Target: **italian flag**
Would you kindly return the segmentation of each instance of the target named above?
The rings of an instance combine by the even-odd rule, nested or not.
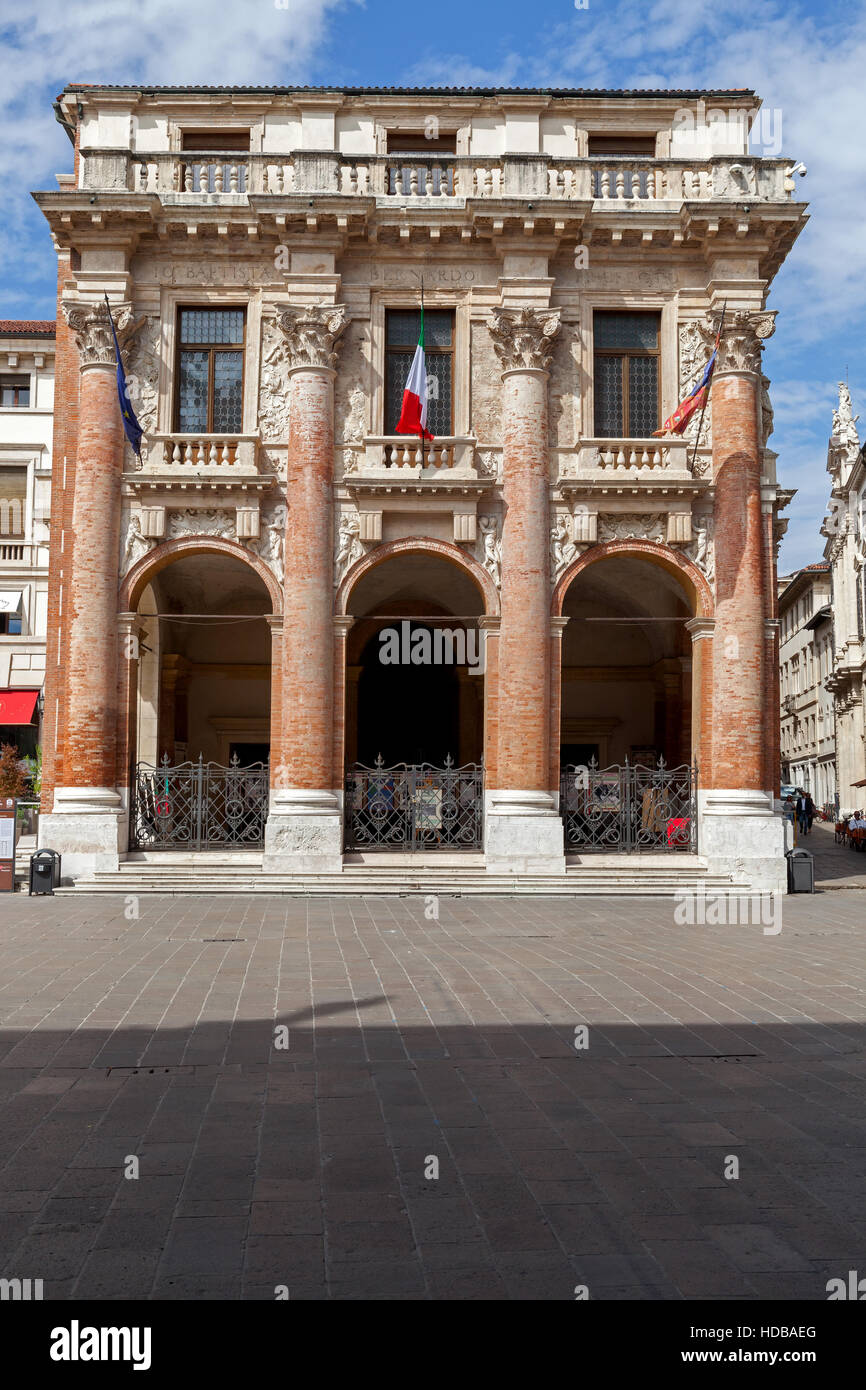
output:
[[[424,311],[422,305],[420,335],[404,391],[400,420],[396,426],[396,433],[416,435],[424,439],[433,439],[434,435],[427,430],[427,380],[424,344]]]

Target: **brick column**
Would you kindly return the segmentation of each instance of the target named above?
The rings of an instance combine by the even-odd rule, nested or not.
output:
[[[271,637],[271,677],[270,700],[270,785],[273,790],[278,784],[279,770],[282,764],[282,674],[283,666],[282,643],[283,622],[282,615],[266,615]]]
[[[103,304],[64,303],[64,315],[78,347],[80,370],[78,443],[72,511],[73,546],[66,590],[68,609],[65,619],[65,704],[63,732],[63,782],[55,786],[53,810],[43,831],[44,842],[62,852],[64,878],[117,868],[121,833],[122,804],[116,767],[118,699],[117,570],[124,435],[117,395],[115,354],[107,311]],[[128,337],[133,323],[130,305],[119,305],[112,309],[121,343]]]
[[[718,716],[713,720],[710,758],[701,775],[702,847],[717,868],[747,879],[753,888],[783,892],[785,880],[781,821],[774,815],[772,789],[766,785],[766,741],[773,737],[765,722],[768,673],[765,628],[770,583],[762,513],[760,441],[758,435],[761,343],[774,332],[774,315],[764,312],[728,311],[712,389],[715,572],[716,601],[712,664],[713,707]],[[708,344],[714,332],[709,325],[704,330]]]
[[[337,357],[336,344],[347,322],[344,306],[325,305],[282,311],[278,321],[286,340],[292,398],[288,450],[283,633],[281,760],[266,831],[264,869],[303,872],[336,872],[342,868],[341,776],[333,767],[334,659],[333,591],[333,387]]]
[[[524,872],[565,872],[563,829],[557,811],[556,787],[550,787],[550,558],[548,411],[548,370],[553,340],[559,332],[559,310],[522,308],[496,311],[489,330],[503,372],[503,523],[501,579],[501,621],[498,656],[499,699],[497,781],[486,788],[485,848],[488,868]]]

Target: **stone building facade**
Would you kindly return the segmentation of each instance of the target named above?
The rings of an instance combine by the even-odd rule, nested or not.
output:
[[[836,756],[834,699],[827,686],[834,667],[834,633],[830,565],[821,561],[779,580],[781,738],[782,781],[808,790],[818,808],[834,803],[836,791]]]
[[[33,757],[41,741],[41,697],[45,671],[48,577],[48,551],[52,466],[55,323],[42,320],[1,320],[0,325],[0,743],[16,746],[22,756]]]
[[[69,86],[58,104],[74,146],[74,170],[36,198],[53,230],[59,261],[56,453],[66,460],[52,515],[62,541],[51,579],[46,714],[51,730],[43,833],[75,878],[111,871],[158,826],[180,825],[181,782],[141,766],[266,767],[270,784],[260,872],[331,880],[365,855],[351,824],[414,805],[426,850],[444,844],[444,805],[481,828],[468,837],[488,875],[577,876],[592,854],[566,854],[560,766],[589,777],[618,851],[639,848],[656,787],[623,833],[629,766],[698,768],[695,802],[667,821],[668,848],[685,825],[700,866],[739,883],[775,889],[784,883],[783,838],[775,798],[779,766],[775,544],[782,528],[762,345],[775,326],[766,291],[805,220],[786,160],[749,154],[750,93],[226,89]],[[482,663],[383,666],[382,629],[402,624],[478,637]],[[433,440],[425,445],[393,432],[418,326],[423,284]],[[723,306],[727,306],[710,407],[682,438],[654,435],[709,359]],[[124,444],[103,295],[111,301],[146,442],[140,462]],[[442,774],[404,791],[425,764]],[[255,778],[250,770],[236,804],[248,806]],[[462,769],[455,795],[442,790],[453,766]]]
[[[866,466],[847,384],[839,383],[839,408],[834,412],[832,434],[828,446],[827,469],[832,481],[827,515],[822,528],[825,539],[824,555],[831,572],[834,637],[834,662],[826,683],[834,701],[838,787],[841,811],[859,809],[866,803],[866,718],[863,713],[866,706]]]

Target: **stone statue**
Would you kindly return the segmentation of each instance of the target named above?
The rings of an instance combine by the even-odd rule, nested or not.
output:
[[[363,557],[365,552],[360,540],[360,522],[357,515],[344,514],[340,520],[336,558],[336,568],[339,581],[350,567]]]
[[[555,581],[578,556],[579,552],[571,534],[568,518],[561,514],[556,518],[551,530],[551,547],[552,573]]]
[[[141,527],[141,519],[137,513],[133,513],[130,517],[127,529],[126,540],[121,570],[124,575],[150,550],[154,543],[152,539],[144,536]]]
[[[499,536],[499,523],[497,518],[493,516],[483,516],[478,518],[481,546],[481,563],[491,576],[497,588],[501,586],[501,540]]]

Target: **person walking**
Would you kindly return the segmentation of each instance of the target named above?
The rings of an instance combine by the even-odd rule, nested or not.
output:
[[[813,822],[816,813],[816,809],[811,795],[807,792],[805,796],[805,801],[807,820],[806,834],[811,832]]]
[[[808,820],[807,799],[806,794],[801,790],[797,790],[796,809],[797,822],[800,833],[804,835],[808,833]]]

